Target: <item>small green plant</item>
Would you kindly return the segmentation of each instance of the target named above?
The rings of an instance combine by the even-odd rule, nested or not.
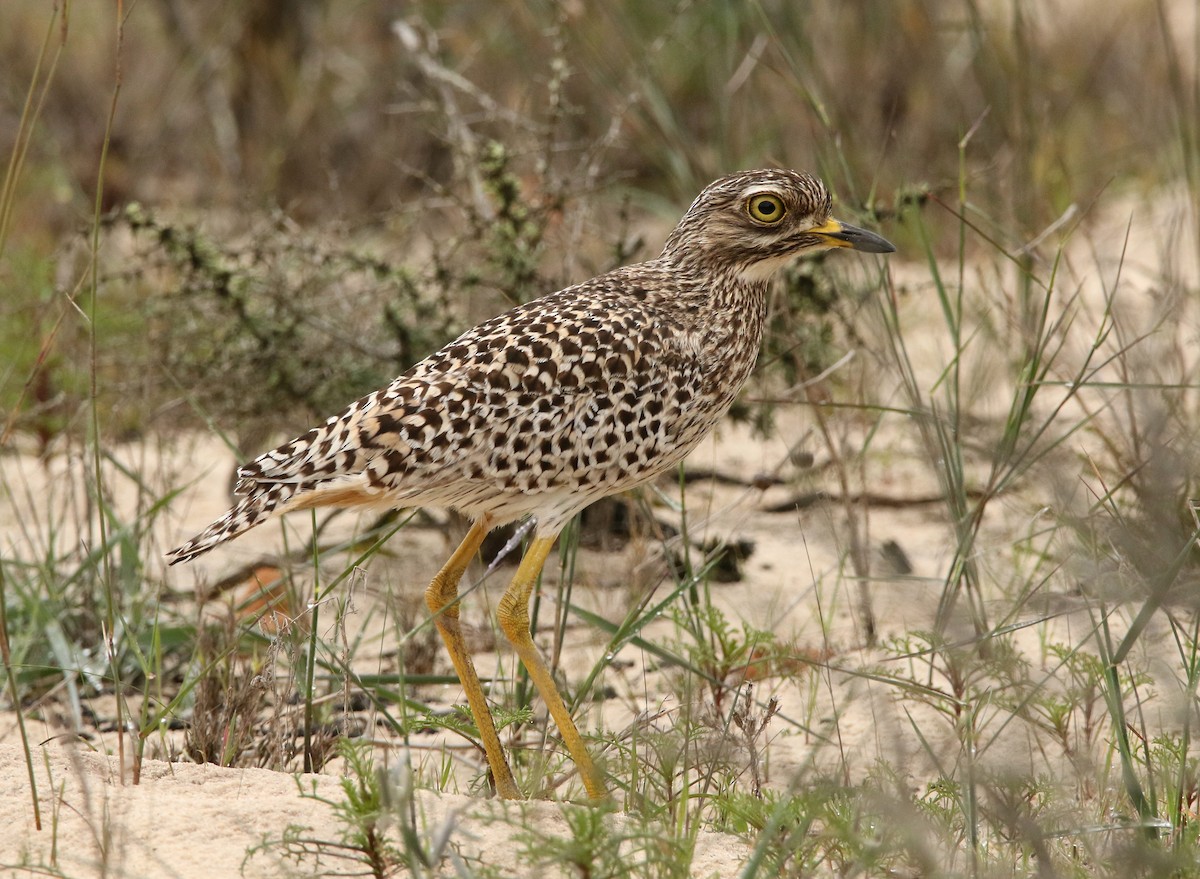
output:
[[[566,825],[566,834],[560,835],[537,829],[526,830],[519,834],[518,862],[539,870],[561,870],[566,875],[583,879],[618,879],[629,875],[650,879],[683,879],[691,875],[690,867],[694,843],[694,838],[679,835],[672,827],[648,815],[636,813],[627,817],[619,816],[613,809],[595,805],[587,806],[563,805],[559,813]]]
[[[409,716],[404,726],[407,732],[419,730],[442,730],[454,733],[467,741],[477,750],[481,757],[485,754],[478,731],[468,707],[464,704],[454,705],[450,712],[441,712],[429,710]],[[534,712],[528,707],[511,709],[495,705],[492,709],[492,715],[497,731],[502,732],[513,727],[517,728],[532,723],[534,719]],[[482,765],[486,767],[486,759]]]
[[[453,858],[449,849],[453,826],[453,817],[429,839],[421,827],[411,779],[406,766],[389,772],[377,766],[371,743],[340,740],[336,749],[343,762],[343,775],[340,781],[341,798],[320,794],[317,783],[297,780],[300,797],[329,806],[341,830],[334,840],[314,835],[311,828],[292,824],[278,837],[268,837],[248,851],[246,858],[282,856],[300,866],[320,867],[326,876],[349,876],[366,874],[381,879],[403,872],[414,877],[442,876],[442,861]]]
[[[726,826],[739,829],[753,840],[754,849],[743,875],[744,879],[774,877],[805,877],[829,870],[835,875],[872,875],[902,872],[922,862],[921,852],[911,844],[918,834],[904,822],[919,823],[904,805],[893,803],[889,812],[886,798],[870,784],[850,788],[832,779],[810,779],[786,791],[768,790],[761,798],[738,792],[723,798],[722,809]]]
[[[1067,644],[1053,644],[1048,647],[1048,656],[1055,661],[1052,668],[1055,685],[1040,687],[1036,697],[1030,704],[1031,710],[1054,736],[1065,753],[1088,753],[1093,749],[1104,729],[1104,671],[1100,657]]]
[[[730,622],[727,615],[714,604],[706,591],[705,598],[699,606],[678,607],[671,612],[676,622],[690,637],[675,646],[676,652],[687,659],[687,667],[698,672],[707,686],[714,711],[721,717],[725,714],[742,683],[771,673],[772,667],[779,665],[784,653],[772,632],[756,628],[743,620],[738,626]]]

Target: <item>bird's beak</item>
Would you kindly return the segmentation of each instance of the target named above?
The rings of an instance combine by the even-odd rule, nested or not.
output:
[[[840,222],[831,218],[821,225],[810,229],[809,232],[816,235],[829,245],[836,247],[847,247],[867,253],[895,253],[895,247],[890,242],[878,235],[860,228]]]

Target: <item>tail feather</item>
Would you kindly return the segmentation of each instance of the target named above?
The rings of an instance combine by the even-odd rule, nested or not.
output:
[[[292,498],[302,487],[296,484],[277,483],[258,486],[258,490],[248,494],[223,516],[211,524],[202,532],[183,544],[169,551],[166,556],[171,565],[189,561],[223,543],[232,539],[284,511]]]
[[[314,506],[350,506],[379,503],[386,493],[374,481],[367,467],[381,449],[389,453],[388,464],[394,464],[395,455],[410,448],[394,439],[383,442],[377,436],[380,431],[395,430],[402,412],[371,418],[384,394],[400,395],[400,378],[388,388],[365,396],[320,426],[265,453],[239,469],[235,495],[240,497],[235,506],[201,533],[166,554],[171,565],[188,561],[289,509],[302,509]]]

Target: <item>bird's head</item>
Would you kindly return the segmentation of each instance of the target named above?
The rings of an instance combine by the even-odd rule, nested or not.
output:
[[[831,218],[832,202],[828,189],[818,178],[797,171],[768,169],[742,172],[719,179],[701,192],[667,240],[662,256],[680,262],[699,263],[708,271],[730,272],[749,280],[765,280],[795,256],[836,247],[847,247],[869,253],[891,253],[896,248],[878,235]]]

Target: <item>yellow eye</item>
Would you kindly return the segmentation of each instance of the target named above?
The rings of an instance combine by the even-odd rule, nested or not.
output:
[[[751,218],[756,222],[767,225],[776,225],[781,221],[786,211],[785,207],[781,199],[775,195],[765,194],[750,196],[746,203],[746,209]]]

